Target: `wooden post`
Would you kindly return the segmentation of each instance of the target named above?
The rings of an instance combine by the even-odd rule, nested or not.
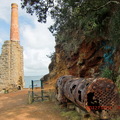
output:
[[[43,97],[44,96],[43,93],[43,87],[44,89],[43,85],[43,81],[41,79],[41,90],[42,88],[41,92],[41,96],[42,102],[44,100]]]
[[[33,80],[31,81],[32,83],[32,102],[34,102],[34,91],[33,93],[34,85]]]

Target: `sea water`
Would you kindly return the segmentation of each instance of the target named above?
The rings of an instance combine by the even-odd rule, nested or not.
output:
[[[40,78],[41,80],[42,76],[24,76],[24,81],[25,83],[24,88],[31,88],[32,83],[32,79],[33,81],[34,87],[41,87],[41,83]]]

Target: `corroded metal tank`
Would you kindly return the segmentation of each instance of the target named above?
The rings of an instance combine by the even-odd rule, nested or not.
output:
[[[56,87],[57,93],[57,100],[61,103],[66,103],[69,101],[73,102],[75,104],[79,107],[93,115],[97,116],[101,116],[101,119],[107,119],[111,117],[111,115],[117,111],[119,106],[119,96],[117,88],[113,81],[109,79],[105,78],[85,78],[87,79],[81,78],[75,78],[74,76],[68,75],[69,76],[64,76],[60,77],[57,81]]]

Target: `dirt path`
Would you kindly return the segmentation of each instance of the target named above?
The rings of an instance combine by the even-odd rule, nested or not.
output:
[[[67,120],[61,116],[60,117],[60,113],[55,109],[55,104],[50,102],[37,102],[29,105],[28,103],[27,105],[27,90],[21,90],[23,91],[19,91],[14,93],[4,94],[0,94],[0,120]]]

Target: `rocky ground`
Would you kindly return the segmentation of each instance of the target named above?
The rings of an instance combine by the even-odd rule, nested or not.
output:
[[[0,94],[0,120],[66,120],[66,118],[62,117],[60,114],[59,110],[56,110],[55,105],[54,103],[48,101],[44,102],[36,102],[32,104],[28,104],[27,101],[27,96],[28,90],[21,90],[23,91],[18,91],[13,93],[5,94]]]

